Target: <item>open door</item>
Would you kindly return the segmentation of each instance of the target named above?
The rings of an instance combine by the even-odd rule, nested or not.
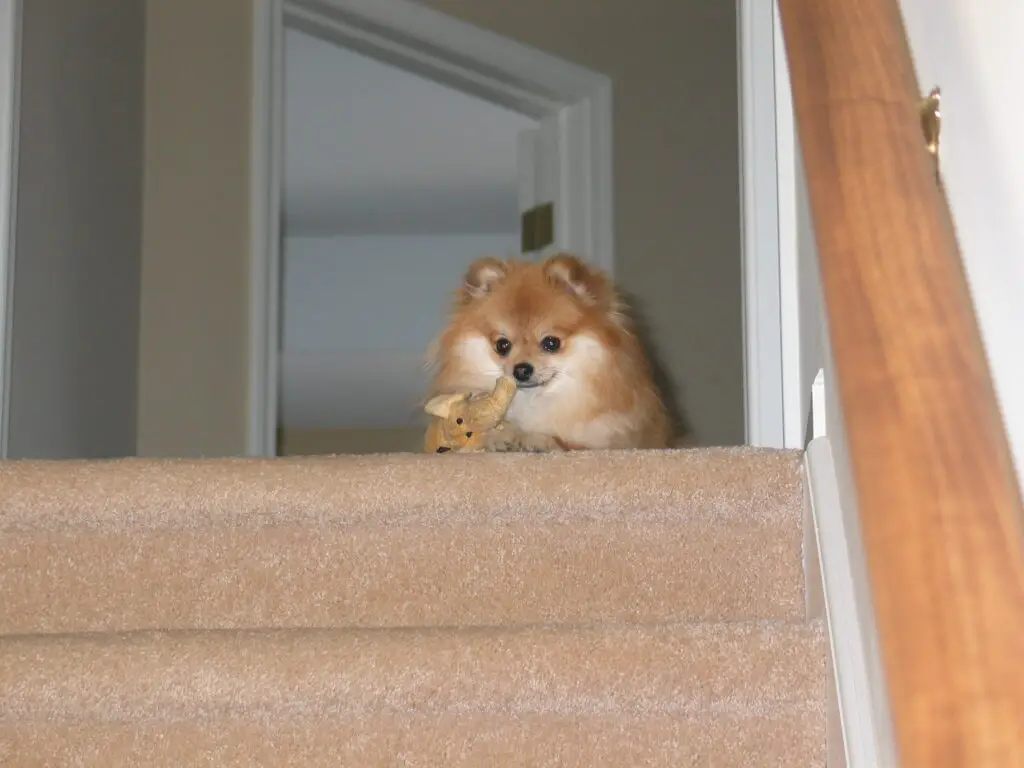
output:
[[[606,270],[612,270],[611,253],[612,230],[610,213],[600,219],[594,216],[594,210],[608,210],[596,201],[611,203],[610,165],[606,174],[594,174],[593,162],[596,136],[593,127],[592,104],[578,102],[543,116],[536,128],[523,131],[519,141],[519,202],[523,240],[522,252],[540,258],[559,252],[569,252]]]
[[[518,154],[519,196],[521,247],[522,254],[542,258],[567,247],[564,242],[564,228],[558,220],[562,210],[561,146],[560,113],[552,113],[541,119],[537,127],[525,130],[519,135]]]

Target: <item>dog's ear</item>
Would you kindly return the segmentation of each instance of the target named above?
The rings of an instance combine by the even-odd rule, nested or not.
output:
[[[451,409],[455,404],[466,401],[469,397],[469,393],[456,393],[454,394],[443,394],[435,396],[428,401],[425,406],[425,410],[429,415],[444,419],[448,419],[451,413]]]
[[[605,310],[611,310],[616,303],[614,290],[610,282],[602,272],[591,267],[578,257],[562,253],[550,257],[544,264],[544,271],[547,278],[556,285],[563,288],[586,304]]]
[[[463,294],[465,299],[469,300],[480,298],[489,294],[507,275],[507,264],[495,257],[484,257],[477,260],[470,265],[464,277]]]

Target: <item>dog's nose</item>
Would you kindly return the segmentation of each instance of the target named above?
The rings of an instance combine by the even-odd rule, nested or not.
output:
[[[519,363],[514,366],[513,370],[513,374],[516,380],[520,382],[527,382],[532,376],[534,372],[534,367],[529,363]]]

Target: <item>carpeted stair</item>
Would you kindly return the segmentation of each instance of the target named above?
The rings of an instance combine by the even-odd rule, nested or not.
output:
[[[333,766],[780,766],[825,766],[825,632],[806,616],[801,455],[785,451],[721,450],[448,456],[393,455],[275,460],[32,462],[0,464],[0,766],[328,765]]]

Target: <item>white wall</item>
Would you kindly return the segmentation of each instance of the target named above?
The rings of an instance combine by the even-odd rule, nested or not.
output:
[[[1024,154],[1021,150],[1021,127],[1024,123],[1024,103],[1017,96],[1024,61],[1024,3],[1018,0],[902,0],[901,4],[921,89],[925,92],[937,83],[942,89],[942,123],[940,162],[957,234],[1016,463],[1019,478],[1024,478]]]
[[[250,0],[147,0],[145,27],[145,95],[141,304],[139,329],[138,454],[148,457],[244,456],[249,447],[250,348],[249,327],[252,218],[251,166],[254,3]],[[98,4],[117,7],[108,0],[95,0]]]
[[[289,235],[489,233],[502,230],[518,209],[517,148],[519,133],[537,125],[534,119],[383,62],[290,28],[285,34],[284,229]]]
[[[304,237],[287,238],[284,249],[281,425],[296,428],[393,427],[416,425],[422,420],[418,400],[423,397],[428,380],[421,367],[427,347],[443,325],[452,295],[470,262],[486,253],[504,256],[518,251],[518,234]]]

